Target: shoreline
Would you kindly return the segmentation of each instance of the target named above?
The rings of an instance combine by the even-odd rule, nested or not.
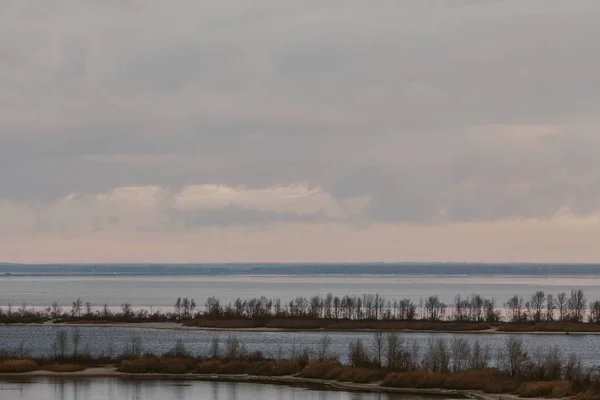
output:
[[[40,370],[22,373],[0,373],[0,382],[5,382],[15,378],[53,378],[66,379],[89,378],[110,378],[148,380],[179,380],[213,382],[241,382],[311,388],[348,392],[375,393],[389,393],[427,395],[441,397],[451,395],[458,397],[482,400],[498,400],[502,398],[509,400],[518,400],[523,398],[508,394],[497,395],[475,390],[453,390],[430,388],[426,389],[412,388],[401,388],[385,387],[378,383],[361,384],[348,382],[329,381],[320,379],[304,378],[290,375],[284,376],[262,376],[239,374],[235,375],[211,374],[175,374],[153,373],[125,373],[117,371],[116,367],[98,367],[96,368],[88,368],[82,371],[61,373]]]
[[[496,328],[481,330],[424,330],[402,329],[342,329],[320,328],[309,329],[295,328],[271,328],[267,327],[247,328],[230,328],[208,327],[188,326],[174,322],[141,322],[137,323],[133,322],[99,323],[55,323],[50,321],[43,323],[2,323],[0,326],[29,326],[36,327],[40,326],[71,327],[98,327],[113,328],[118,327],[142,329],[182,330],[193,331],[250,332],[279,333],[292,332],[341,333],[345,332],[352,333],[388,332],[409,333],[429,333],[452,334],[479,334],[483,335],[490,334],[521,335],[525,334],[534,335],[600,335],[598,331],[583,332],[545,331],[503,331]]]

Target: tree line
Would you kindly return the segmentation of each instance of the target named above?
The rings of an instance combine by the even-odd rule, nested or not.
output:
[[[193,298],[178,297],[174,304],[173,311],[164,312],[160,309],[136,309],[129,303],[122,303],[118,311],[105,304],[99,308],[79,298],[66,308],[56,302],[42,310],[36,310],[24,304],[16,308],[10,305],[5,309],[0,307],[0,322],[30,322],[42,320],[84,320],[145,321],[183,321],[195,318],[224,319],[253,319],[288,318],[343,320],[378,320],[487,323],[506,322],[512,323],[545,322],[585,322],[600,324],[600,301],[588,301],[582,289],[572,289],[570,293],[562,292],[555,295],[538,290],[527,298],[516,294],[499,306],[494,299],[475,294],[467,296],[457,295],[451,304],[445,304],[436,294],[416,302],[408,298],[389,300],[378,294],[335,296],[330,293],[325,296],[297,297],[285,303],[278,298],[272,299],[265,297],[246,299],[238,298],[232,302],[225,304],[215,297],[209,297],[203,307],[198,307]]]

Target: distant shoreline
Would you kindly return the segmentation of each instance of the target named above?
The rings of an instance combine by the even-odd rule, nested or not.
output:
[[[32,264],[0,263],[0,277],[81,276],[190,276],[283,275],[297,276],[310,275],[460,275],[490,275],[574,276],[579,275],[600,276],[600,264],[588,263],[513,263],[405,262],[392,263],[376,262],[366,262],[364,263],[203,263],[181,264],[137,264],[133,263],[123,264],[100,263],[74,264]]]

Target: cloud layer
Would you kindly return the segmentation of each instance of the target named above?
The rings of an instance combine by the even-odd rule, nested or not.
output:
[[[496,0],[320,1],[230,0],[218,3],[183,0],[173,4],[156,0],[88,1],[59,0],[48,4],[27,0],[0,3],[0,236],[39,243],[77,235],[126,234],[132,244],[143,234],[197,235],[216,229],[291,237],[306,229],[334,229],[375,241],[393,225],[398,229],[449,229],[465,225],[478,227],[483,237],[498,224],[516,220],[526,223],[556,223],[558,237],[569,237],[564,218],[593,223],[600,208],[600,112],[600,53],[596,50],[600,29],[600,4],[595,0]],[[335,245],[328,255],[303,236],[305,254],[334,259]],[[416,256],[401,249],[386,258],[401,260]],[[363,249],[353,257],[368,260],[377,255]],[[503,261],[501,253],[490,250],[486,259]],[[123,253],[123,260],[139,259],[139,253]],[[544,258],[541,248],[525,258]],[[216,252],[211,258],[229,259],[230,254]],[[441,252],[430,258],[462,257]],[[261,253],[248,253],[249,258],[267,257]],[[565,257],[579,254],[573,246]],[[282,262],[298,259],[282,254]]]

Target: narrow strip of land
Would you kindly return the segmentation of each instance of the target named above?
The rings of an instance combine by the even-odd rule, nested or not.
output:
[[[529,334],[552,335],[600,335],[600,331],[596,330],[562,330],[536,330],[533,326],[528,331],[525,326],[518,329],[507,329],[502,326],[496,326],[478,330],[466,330],[444,329],[443,324],[434,329],[418,329],[404,328],[394,329],[389,327],[375,328],[348,328],[344,327],[334,328],[329,327],[315,328],[289,328],[267,327],[229,327],[225,323],[224,326],[193,326],[175,322],[108,322],[98,321],[88,322],[84,321],[80,322],[69,322],[59,323],[51,321],[43,323],[24,323],[0,324],[0,325],[21,326],[47,326],[49,325],[60,326],[93,327],[118,327],[173,330],[218,331],[261,332],[371,332],[375,331],[388,332],[429,333],[448,333],[471,334]]]

